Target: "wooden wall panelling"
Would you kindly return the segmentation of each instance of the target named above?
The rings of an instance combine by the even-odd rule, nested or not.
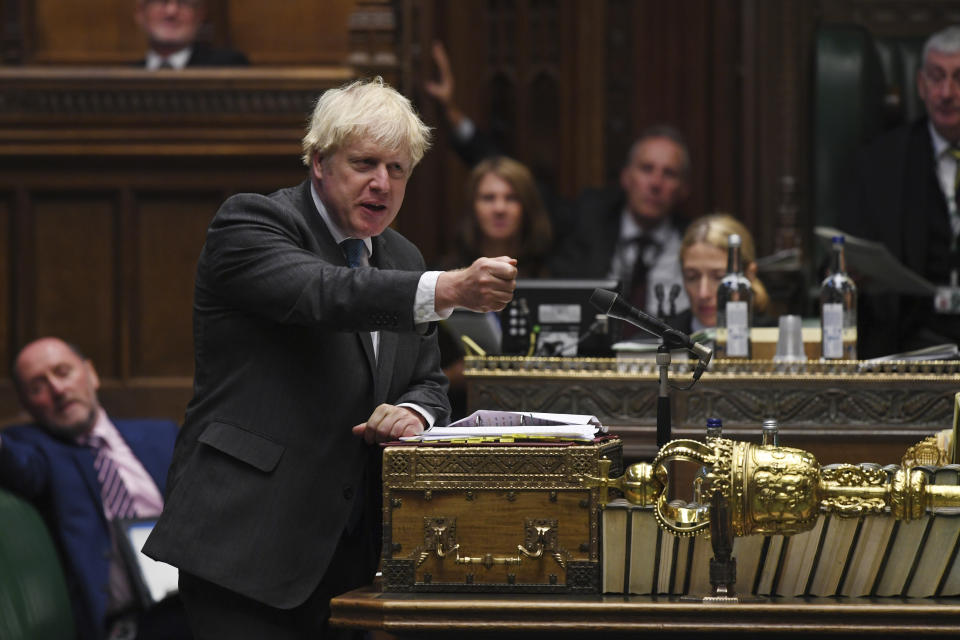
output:
[[[352,0],[284,0],[268,2],[261,0],[230,0],[228,32],[233,46],[245,52],[253,64],[346,64],[348,57],[348,21],[356,3]]]
[[[708,121],[702,144],[700,159],[707,171],[704,187],[709,196],[704,203],[704,212],[726,211],[742,217],[742,186],[738,173],[745,160],[740,122],[742,81],[741,52],[742,37],[739,0],[717,0],[708,4],[710,21],[705,59],[707,74],[704,79],[709,88]]]
[[[192,303],[195,268],[210,220],[222,201],[220,192],[199,192],[173,193],[137,192],[134,217],[135,231],[131,259],[136,261],[128,267],[134,275],[132,290],[134,295],[131,322],[131,360],[130,373],[131,377],[193,376]]]
[[[564,137],[572,141],[570,152],[561,169],[562,184],[574,186],[574,191],[585,186],[604,184],[604,108],[606,96],[604,90],[605,74],[601,71],[605,65],[606,19],[606,3],[580,1],[576,5],[573,22],[576,28],[567,34],[562,46],[565,66],[570,66],[571,74],[570,89],[564,95],[570,125]]]
[[[235,48],[245,52],[254,64],[314,65],[319,64],[345,64],[348,54],[348,18],[354,7],[354,0],[283,0],[275,3],[258,0],[207,0],[207,15],[198,37],[203,42]],[[9,38],[5,60],[30,64],[127,64],[142,59],[147,45],[146,38],[134,18],[135,0],[85,0],[81,2],[63,2],[59,0],[5,0],[6,24],[17,23],[22,34],[18,41]]]
[[[810,60],[816,9],[811,3],[795,0],[771,3],[760,0],[741,0],[743,81],[741,121],[744,159],[740,176],[743,202],[742,217],[756,237],[759,255],[768,255],[778,249],[796,245],[805,252],[809,249],[811,229],[808,205],[810,136]],[[770,313],[812,313],[807,294],[807,281],[813,268],[811,257],[803,257],[792,270],[765,276],[772,300]]]
[[[36,323],[23,329],[25,340],[48,335],[59,336],[78,345],[95,362],[99,372],[106,377],[116,376],[119,371],[116,306],[118,300],[117,209],[109,194],[74,192],[38,192],[32,197],[33,234],[31,239],[34,263],[30,267],[35,273],[35,307],[32,311]]]
[[[396,222],[397,229],[418,246],[428,263],[434,263],[448,252],[463,212],[463,188],[468,170],[453,151],[444,115],[438,105],[423,89],[423,83],[437,75],[430,48],[435,39],[445,43],[456,78],[455,101],[472,116],[479,110],[475,67],[465,72],[466,66],[482,58],[483,54],[475,45],[474,32],[480,29],[482,0],[463,0],[454,6],[443,0],[402,0],[401,28],[404,47],[401,53],[400,67],[410,71],[402,80],[406,93],[413,101],[425,123],[433,129],[433,145],[414,172],[408,185],[404,204]],[[473,23],[455,20],[462,12],[474,15]]]
[[[146,40],[134,19],[135,0],[86,0],[82,2],[62,2],[58,0],[34,0],[29,11],[23,15],[26,19],[24,27],[29,33],[25,62],[44,64],[56,63],[85,64],[99,64],[132,62],[142,57],[146,46]]]
[[[18,64],[22,63],[25,51],[25,36],[24,21],[25,0],[0,0],[0,51],[0,63],[7,64]]]
[[[114,415],[182,417],[191,390],[193,270],[210,220],[225,196],[238,191],[269,192],[301,182],[307,174],[299,159],[304,123],[317,93],[350,78],[349,69],[191,70],[166,79],[132,69],[0,68],[0,282],[2,354],[8,355],[38,335],[57,334],[77,342],[94,360],[101,375],[101,401]],[[17,414],[17,401],[6,372],[0,375],[0,425]]]
[[[649,1],[609,0],[607,4],[606,91],[607,96],[606,171],[608,182],[614,185],[632,141],[645,129],[655,124],[666,123],[677,127],[687,140],[691,153],[691,196],[684,213],[691,218],[715,209],[726,209],[738,215],[741,204],[737,174],[740,163],[740,98],[739,3],[734,0],[716,2],[692,0],[676,3]]]
[[[452,241],[465,208],[463,189],[468,170],[451,149],[443,116],[421,86],[435,72],[428,48],[435,37],[445,42],[456,78],[455,101],[482,128],[493,133],[504,152],[517,157],[565,195],[573,197],[585,186],[603,182],[603,75],[598,73],[596,52],[605,40],[604,7],[595,2],[544,0],[464,0],[460,2],[406,0],[404,15],[416,20],[410,40],[409,60],[414,60],[409,87],[427,123],[436,128],[436,144],[408,188],[408,207],[422,197],[413,189],[418,179],[430,191],[423,194],[430,206],[443,208],[431,235],[420,235],[425,244],[417,243],[428,257],[442,254]],[[405,230],[403,215],[397,224]]]

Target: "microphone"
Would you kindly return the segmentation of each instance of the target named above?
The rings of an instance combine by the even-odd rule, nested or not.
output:
[[[657,303],[657,317],[664,317],[664,309],[663,305],[664,299],[664,288],[662,283],[656,283],[654,290]]]
[[[661,320],[631,305],[615,292],[597,288],[590,297],[591,304],[597,309],[608,316],[625,321],[671,344],[683,347],[695,354],[700,361],[694,373],[695,379],[699,378],[712,356],[712,349],[700,343],[695,342],[686,334],[671,327]]]
[[[671,317],[676,315],[676,301],[681,291],[681,284],[674,283],[671,287],[669,294],[670,313]]]

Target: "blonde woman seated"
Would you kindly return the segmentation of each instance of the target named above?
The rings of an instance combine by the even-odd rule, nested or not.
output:
[[[769,297],[762,283],[757,277],[755,244],[752,235],[740,221],[727,213],[715,213],[698,218],[688,226],[682,240],[680,258],[684,286],[691,303],[689,309],[667,319],[668,323],[675,328],[688,334],[694,334],[717,326],[717,289],[727,270],[729,234],[738,234],[741,238],[741,257],[745,275],[751,281],[754,293],[754,324],[761,324],[763,315],[769,303]]]

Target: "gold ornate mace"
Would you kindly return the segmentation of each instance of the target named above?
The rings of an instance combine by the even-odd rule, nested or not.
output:
[[[907,521],[922,517],[926,511],[942,507],[960,507],[960,486],[930,485],[923,470],[902,467],[890,477],[886,471],[845,464],[822,468],[811,453],[795,448],[760,445],[720,438],[708,438],[706,443],[693,440],[674,440],[665,445],[652,462],[630,465],[623,476],[615,478],[583,477],[584,485],[620,489],[631,503],[652,507],[660,527],[678,536],[696,536],[711,530],[715,555],[711,565],[711,578],[715,597],[732,598],[735,564],[725,573],[719,566],[715,576],[713,561],[729,563],[730,535],[791,535],[811,529],[821,512],[851,517],[888,512],[894,518]],[[710,498],[709,507],[670,505],[670,463],[676,461],[694,462],[708,470],[701,494]],[[609,462],[601,461],[601,476],[608,474]]]

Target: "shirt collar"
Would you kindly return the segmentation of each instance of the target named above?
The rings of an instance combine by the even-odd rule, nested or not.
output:
[[[115,444],[120,437],[119,433],[108,417],[104,409],[102,407],[98,409],[97,417],[93,426],[86,435],[103,439],[112,450],[116,448]]]
[[[171,65],[174,69],[181,70],[185,68],[193,51],[192,47],[189,46],[166,57],[160,55],[153,50],[149,50],[146,55],[146,70],[157,70],[165,61]]]
[[[934,158],[937,159],[945,153],[952,146],[950,142],[940,135],[936,130],[932,123],[928,121],[928,127],[931,137],[934,153]]]
[[[310,182],[310,189],[313,202],[322,219],[331,233],[336,244],[340,244],[343,240],[353,237],[346,234],[334,223],[326,209],[316,190],[312,180]],[[362,238],[367,251],[368,260],[372,255],[373,249],[372,238]]]
[[[627,242],[645,236],[649,237],[662,245],[668,239],[671,223],[669,216],[665,217],[659,224],[648,231],[638,225],[633,215],[628,208],[624,208],[621,216],[620,237],[621,241]]]

